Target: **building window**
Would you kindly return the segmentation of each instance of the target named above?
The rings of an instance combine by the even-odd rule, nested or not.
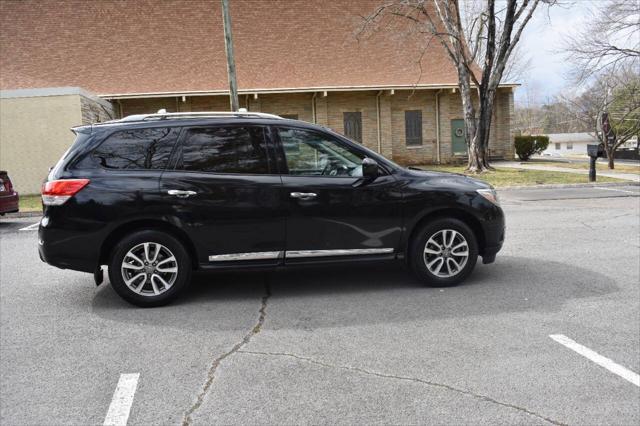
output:
[[[573,148],[573,144],[572,142],[568,142],[567,145],[566,149],[568,150],[572,150]]]
[[[555,143],[555,150],[561,150],[561,143]]]
[[[411,110],[409,111],[405,111],[405,137],[407,146],[418,146],[422,145],[422,110]]]
[[[362,143],[362,116],[361,112],[343,112],[344,128],[344,133],[346,137],[357,142]]]
[[[287,119],[298,120],[298,114],[281,114],[280,117]]]

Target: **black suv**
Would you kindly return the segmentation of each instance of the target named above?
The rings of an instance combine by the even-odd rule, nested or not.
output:
[[[194,113],[134,115],[112,122],[74,128],[77,140],[50,173],[42,189],[44,212],[39,229],[39,254],[44,261],[54,266],[93,273],[97,284],[102,281],[102,265],[107,265],[111,284],[120,296],[137,306],[159,306],[172,300],[188,285],[192,270],[280,267],[291,265],[370,260],[404,259],[418,277],[428,285],[447,286],[458,284],[472,272],[479,254],[485,263],[493,262],[502,245],[505,229],[503,214],[492,186],[462,175],[406,169],[328,129],[316,125],[266,114],[242,112],[238,113]]]

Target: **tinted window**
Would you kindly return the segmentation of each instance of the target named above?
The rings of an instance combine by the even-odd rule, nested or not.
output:
[[[183,143],[182,152],[182,162],[184,170],[220,173],[253,174],[269,174],[264,127],[210,127],[204,128],[189,129]]]
[[[89,167],[97,165],[107,169],[162,169],[166,167],[178,134],[178,129],[170,128],[149,128],[114,132],[106,139],[89,155],[80,162],[79,167]]]
[[[334,139],[318,133],[295,129],[280,128],[278,131],[285,155],[289,174],[293,175],[314,176],[350,176],[357,177],[362,176],[362,164],[363,155],[350,149]]]
[[[405,111],[405,130],[406,144],[415,146],[416,145],[422,145],[422,110],[412,110],[410,111]]]

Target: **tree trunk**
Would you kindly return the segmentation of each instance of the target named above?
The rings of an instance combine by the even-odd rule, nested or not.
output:
[[[480,100],[479,111],[479,118],[475,127],[475,137],[471,138],[472,143],[469,146],[469,159],[467,171],[474,173],[482,173],[490,170],[494,170],[489,163],[489,152],[488,148],[490,135],[493,108],[495,92],[490,91]]]
[[[612,170],[615,168],[614,163],[614,154],[615,150],[610,148],[608,151],[608,168]]]
[[[485,171],[483,163],[483,154],[478,142],[478,134],[476,131],[476,134],[471,140],[468,147],[468,165],[466,170],[473,173],[480,173]]]
[[[476,118],[476,114],[471,95],[471,90],[469,82],[461,79],[459,84],[463,109],[465,128],[465,135],[468,147],[468,164],[466,171],[473,173],[480,173],[486,171],[483,159],[483,144],[481,126]]]

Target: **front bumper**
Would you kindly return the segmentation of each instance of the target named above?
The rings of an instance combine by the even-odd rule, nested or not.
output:
[[[488,264],[494,262],[497,254],[501,249],[504,243],[506,232],[504,216],[500,208],[500,214],[495,217],[491,221],[485,222],[483,226],[485,241],[484,247],[480,253],[483,259],[483,264]]]

